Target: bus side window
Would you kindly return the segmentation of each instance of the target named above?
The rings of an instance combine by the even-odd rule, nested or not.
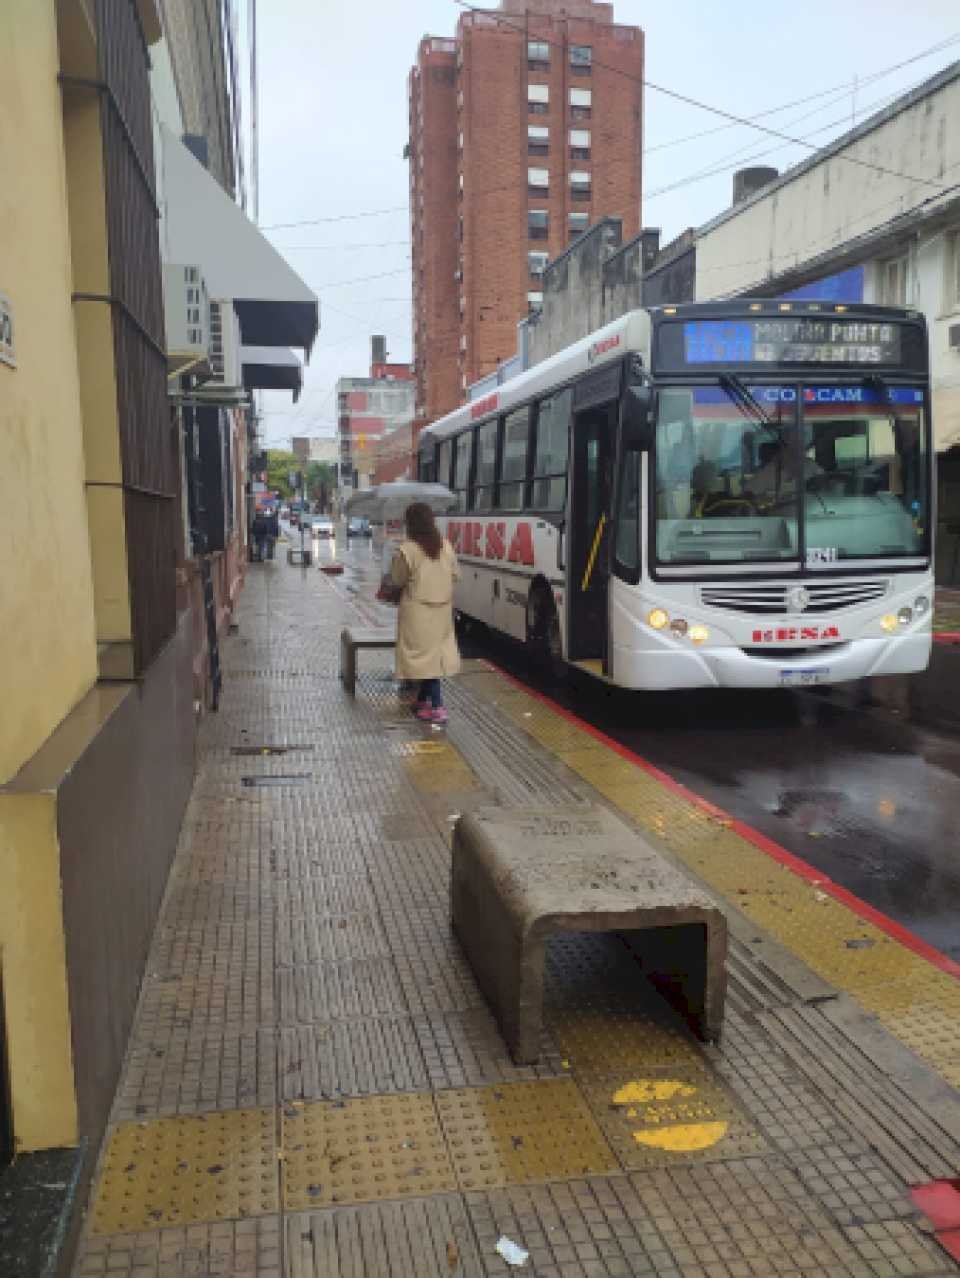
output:
[[[440,443],[438,451],[438,464],[437,481],[450,489],[453,485],[451,471],[451,466],[453,447],[453,441],[448,439]]]
[[[505,511],[523,510],[527,463],[530,414],[530,407],[524,407],[509,414],[505,417],[499,493],[500,492],[499,508]]]
[[[572,391],[568,389],[540,401],[538,408],[531,500],[531,509],[547,511],[561,511],[565,508],[567,479]]]
[[[629,448],[623,455],[617,498],[617,522],[614,552],[614,570],[617,576],[634,585],[640,580],[640,517],[641,451],[636,448]]]
[[[454,458],[454,476],[453,488],[458,497],[458,510],[464,512],[469,509],[469,488],[471,473],[472,449],[474,430],[467,430],[457,437],[455,441]]]
[[[498,426],[498,419],[494,418],[483,423],[475,432],[477,437],[474,488],[472,508],[478,511],[488,511],[493,508],[496,473]]]

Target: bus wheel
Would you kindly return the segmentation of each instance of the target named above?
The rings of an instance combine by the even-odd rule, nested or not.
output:
[[[552,681],[558,683],[563,682],[567,674],[567,666],[563,657],[560,624],[556,607],[551,592],[542,587],[533,591],[528,602],[527,617],[527,646],[537,668]]]

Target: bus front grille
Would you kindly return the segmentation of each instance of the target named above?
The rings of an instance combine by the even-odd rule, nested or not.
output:
[[[700,601],[705,606],[752,615],[805,615],[831,612],[872,603],[884,597],[890,588],[890,581],[883,579],[870,579],[861,581],[810,581],[788,585],[759,583],[741,585],[705,586],[700,588]]]

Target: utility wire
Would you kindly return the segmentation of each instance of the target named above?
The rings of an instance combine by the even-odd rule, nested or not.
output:
[[[258,228],[263,231],[267,231],[325,224],[375,217],[400,212],[408,212],[408,205],[401,206],[385,209],[364,211],[357,213],[279,224],[274,224]]]
[[[684,104],[704,111],[736,124],[745,126],[793,145],[798,145],[814,151],[821,149],[816,145],[758,123],[753,119],[719,108],[695,98],[619,68],[595,60],[591,65],[608,71]],[[926,178],[919,178],[841,152],[838,157],[846,162],[920,185],[942,188],[942,184]],[[498,11],[494,14],[498,24],[526,34],[526,27],[509,21]],[[490,11],[471,4],[466,0],[454,0],[460,7],[471,13],[489,13]],[[538,40],[556,48],[564,48],[560,41],[547,39],[538,35]]]

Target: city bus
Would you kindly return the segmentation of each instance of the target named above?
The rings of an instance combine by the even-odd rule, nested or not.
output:
[[[418,475],[450,486],[458,505],[442,522],[462,564],[454,602],[458,613],[524,642],[557,675],[574,666],[601,680],[630,689],[807,686],[921,671],[929,664],[934,583],[932,572],[932,446],[926,326],[919,312],[870,305],[740,300],[635,310],[426,427],[418,440]]]

